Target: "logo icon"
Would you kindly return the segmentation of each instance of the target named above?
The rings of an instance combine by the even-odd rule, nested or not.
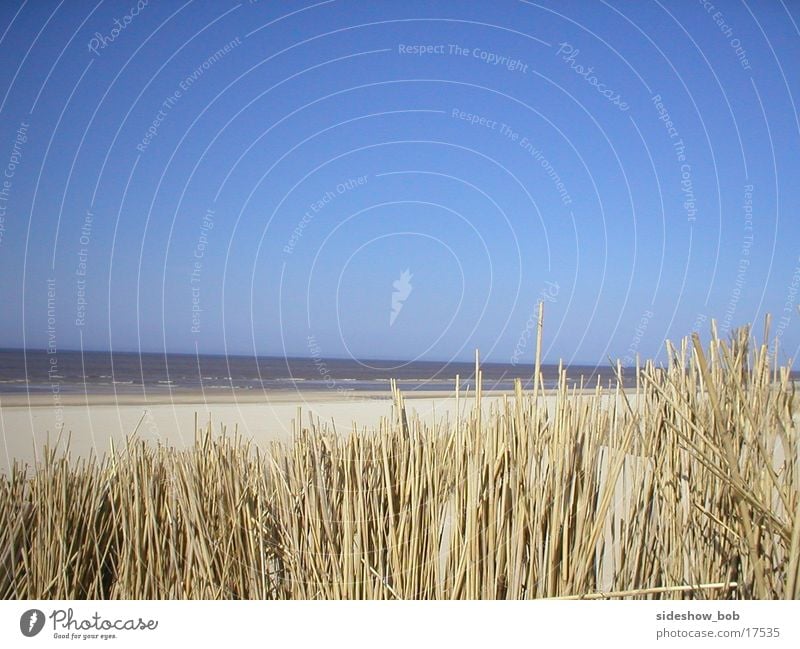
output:
[[[413,289],[410,281],[413,276],[408,268],[401,273],[399,278],[393,282],[393,286],[394,290],[392,294],[390,318],[389,326],[393,325],[403,306],[403,304],[410,294]]]
[[[20,618],[20,629],[23,635],[27,637],[32,637],[37,635],[42,629],[45,623],[45,615],[41,610],[35,609],[31,609],[24,612]]]

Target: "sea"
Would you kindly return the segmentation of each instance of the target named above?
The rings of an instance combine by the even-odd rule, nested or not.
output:
[[[84,351],[60,351],[52,354],[45,350],[0,349],[0,394],[49,392],[103,394],[145,394],[157,392],[191,392],[201,390],[253,391],[318,390],[390,392],[390,379],[395,379],[403,392],[455,390],[455,377],[459,374],[461,390],[474,389],[474,363],[464,362],[365,360],[325,358],[271,357]],[[532,387],[533,364],[481,363],[483,391],[513,391],[515,379],[521,379],[524,388]],[[613,369],[607,366],[574,365],[567,369],[571,383],[579,383],[582,376],[586,385],[593,387],[599,378],[604,386],[616,381]],[[543,365],[542,373],[545,389],[557,385],[558,365]],[[635,380],[633,370],[625,371],[625,383]]]

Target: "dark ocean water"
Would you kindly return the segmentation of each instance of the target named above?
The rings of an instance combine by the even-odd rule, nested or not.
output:
[[[474,389],[474,364],[461,362],[397,361],[364,361],[340,359],[261,357],[173,354],[154,354],[60,351],[52,355],[43,350],[0,350],[0,393],[32,393],[59,390],[66,393],[150,393],[156,391],[229,390],[344,390],[389,391],[389,380],[395,377],[404,391],[454,390],[456,374],[460,375],[462,389]],[[513,390],[515,378],[521,378],[525,387],[530,387],[533,366],[487,363],[482,365],[484,390]],[[578,382],[582,374],[592,386],[599,375],[604,385],[614,378],[613,371],[607,367],[574,366],[569,368],[568,377]],[[542,369],[546,388],[554,386],[558,376],[558,366],[545,365]]]

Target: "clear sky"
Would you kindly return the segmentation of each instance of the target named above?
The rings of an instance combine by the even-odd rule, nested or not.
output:
[[[0,304],[0,346],[100,349],[375,358],[467,359],[476,346],[492,361],[532,360],[531,317],[540,298],[546,300],[546,361],[593,362],[663,353],[663,340],[707,330],[713,317],[722,331],[772,315],[783,359],[797,356],[800,335],[800,135],[800,8],[795,2],[602,2],[368,2],[32,1],[6,0],[0,7]]]

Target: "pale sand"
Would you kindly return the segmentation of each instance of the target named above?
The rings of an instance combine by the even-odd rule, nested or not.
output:
[[[92,451],[101,456],[111,450],[111,440],[117,449],[134,430],[138,438],[180,448],[192,444],[195,436],[195,415],[202,426],[211,418],[214,432],[219,434],[223,423],[228,433],[238,430],[239,434],[261,446],[276,440],[288,440],[292,433],[293,420],[297,418],[298,407],[302,408],[303,425],[307,427],[311,416],[329,424],[334,423],[339,434],[351,431],[355,423],[359,430],[377,428],[382,418],[391,418],[393,414],[391,394],[368,392],[343,394],[333,391],[300,393],[287,391],[267,394],[217,394],[165,393],[144,398],[140,395],[61,395],[57,405],[52,395],[0,395],[0,472],[7,471],[15,459],[32,465],[49,438],[54,443],[62,429],[64,438],[70,433],[70,452],[73,457],[87,457]],[[416,414],[427,423],[441,422],[445,417],[454,418],[455,400],[453,392],[405,394],[408,415]],[[459,409],[464,413],[474,402],[474,398],[461,396]],[[503,396],[495,394],[484,398],[484,407]]]

